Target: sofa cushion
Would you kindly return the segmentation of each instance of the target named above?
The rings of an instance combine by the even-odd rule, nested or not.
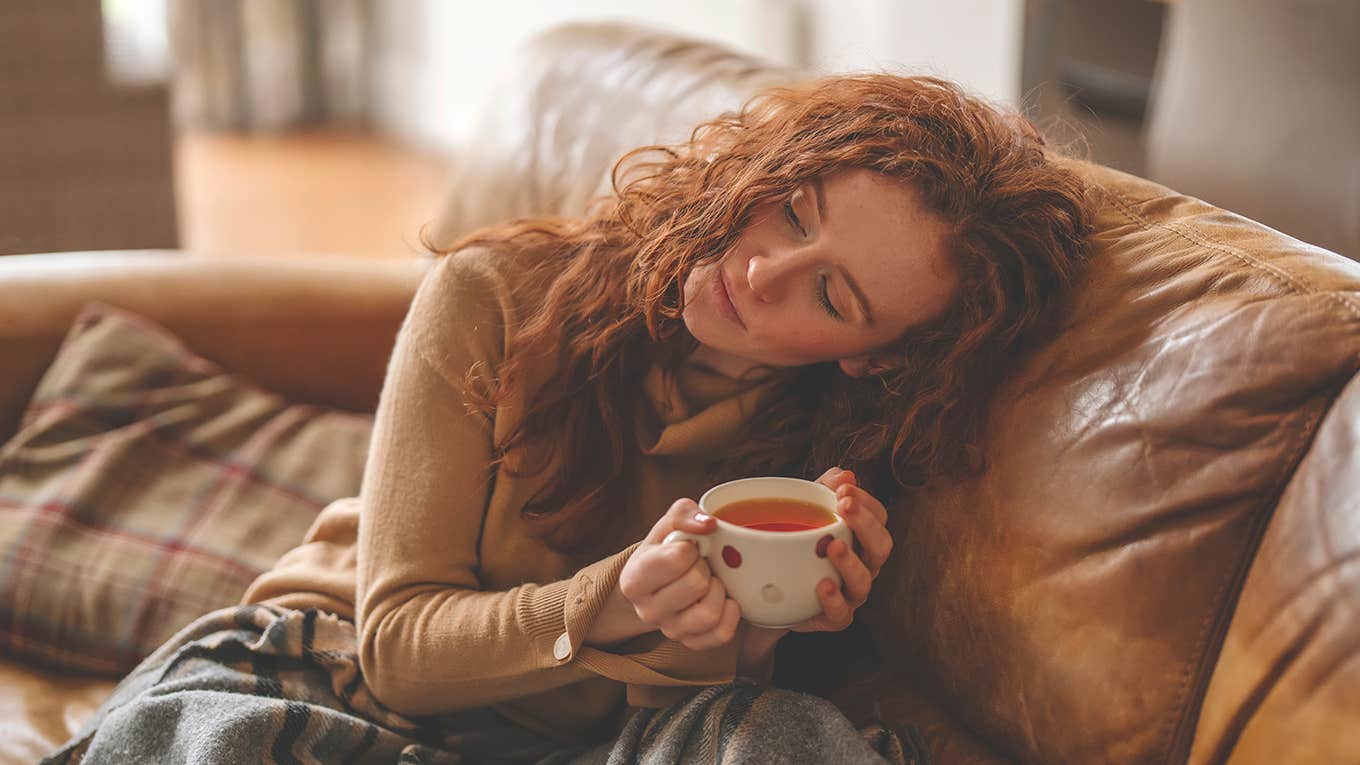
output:
[[[1329,405],[1360,364],[1360,265],[1165,188],[1103,168],[1078,162],[1077,169],[1095,185],[1098,204],[1093,262],[1060,335],[1013,370],[997,398],[985,449],[991,467],[977,479],[908,494],[893,511],[891,525],[898,551],[883,572],[866,611],[880,646],[905,675],[928,685],[966,724],[1022,762],[1184,762],[1204,694],[1248,567],[1282,492]]]
[[[1349,382],[1323,419],[1307,453],[1285,489],[1246,580],[1204,701],[1190,760],[1197,763],[1360,763],[1360,624],[1360,448],[1360,376]]]
[[[371,425],[371,417],[288,402],[196,355],[165,330],[131,313],[92,303],[80,315],[35,392],[16,435],[0,449],[0,644],[8,652],[50,667],[121,674],[197,615],[236,602],[254,577],[301,540],[316,514],[328,501],[357,493]]]

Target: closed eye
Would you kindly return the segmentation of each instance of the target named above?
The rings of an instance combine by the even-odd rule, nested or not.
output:
[[[819,277],[818,298],[825,311],[832,317],[838,320],[843,320],[842,316],[835,308],[832,304],[829,298],[829,279],[827,275],[823,274]]]
[[[794,229],[798,231],[801,236],[806,237],[807,233],[800,220],[795,210],[791,199],[786,199],[783,203],[783,209],[785,218]]]

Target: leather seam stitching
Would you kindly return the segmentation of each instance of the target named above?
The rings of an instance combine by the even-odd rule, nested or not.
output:
[[[1132,206],[1134,200],[1101,184],[1099,187],[1127,217],[1148,228],[1162,228],[1193,243],[1241,261],[1247,265],[1276,278],[1281,285],[1300,295],[1318,296],[1329,302],[1336,303],[1354,318],[1360,319],[1360,303],[1349,299],[1343,294],[1333,290],[1322,290],[1307,280],[1253,256],[1241,249],[1210,239],[1203,234],[1174,223],[1153,223],[1135,211]]]

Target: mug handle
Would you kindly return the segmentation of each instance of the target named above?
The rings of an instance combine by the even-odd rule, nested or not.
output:
[[[701,557],[707,558],[709,551],[709,535],[700,535],[678,530],[674,530],[667,535],[663,540],[663,544],[669,543],[673,541],[690,541],[696,544]]]

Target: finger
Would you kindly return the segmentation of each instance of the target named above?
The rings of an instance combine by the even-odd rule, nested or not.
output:
[[[685,638],[680,642],[692,650],[706,650],[718,647],[729,642],[735,637],[741,616],[740,608],[733,599],[728,598],[724,600],[722,616],[717,626],[705,634]]]
[[[854,610],[844,597],[840,588],[835,586],[834,582],[828,578],[821,581],[818,586],[818,597],[823,609],[822,618],[828,630],[835,631],[842,630],[849,626],[853,619]]]
[[[890,533],[885,527],[880,525],[874,527],[859,540],[863,549],[860,554],[861,559],[869,570],[875,579],[888,560],[894,547],[894,543]]]
[[[694,637],[701,636],[714,630],[719,626],[724,613],[724,606],[727,596],[725,588],[715,576],[709,580],[707,591],[702,598],[674,616],[668,626],[680,637]]]
[[[660,624],[675,618],[680,613],[694,605],[708,594],[715,580],[707,563],[701,559],[693,564],[690,569],[678,578],[655,591],[639,611],[639,615],[653,624]]]
[[[697,503],[688,498],[681,498],[672,503],[665,514],[654,524],[644,541],[653,544],[660,544],[671,531],[678,529],[695,533],[708,533],[715,523],[704,513],[701,518],[695,517],[701,515]]]
[[[843,497],[838,500],[837,510],[850,528],[854,538],[853,551],[860,556],[875,577],[892,549],[892,538],[884,525],[861,505],[848,497]]]
[[[873,576],[863,561],[838,539],[828,546],[828,552],[833,564],[843,579],[842,589],[845,597],[853,606],[858,606],[867,600],[873,581]]]
[[[697,505],[693,505],[693,512],[682,513],[675,521],[675,529],[700,535],[712,533],[716,528],[716,521],[710,516],[702,511]]]
[[[852,486],[857,485],[855,476],[853,472],[839,468],[831,468],[817,481],[837,492],[841,486],[851,485]]]
[[[849,484],[843,484],[837,488],[837,495],[838,501],[842,498],[847,497],[860,507],[866,510],[881,523],[886,524],[888,515],[886,509],[880,501],[867,491],[857,485]]]
[[[839,468],[831,468],[817,480],[821,483],[834,491],[839,491],[842,486],[855,486],[857,485],[855,476],[853,472]]]
[[[678,543],[644,546],[633,553],[633,557],[620,575],[619,586],[623,595],[634,604],[646,603],[662,588],[684,575],[701,558],[695,544],[676,542]]]

